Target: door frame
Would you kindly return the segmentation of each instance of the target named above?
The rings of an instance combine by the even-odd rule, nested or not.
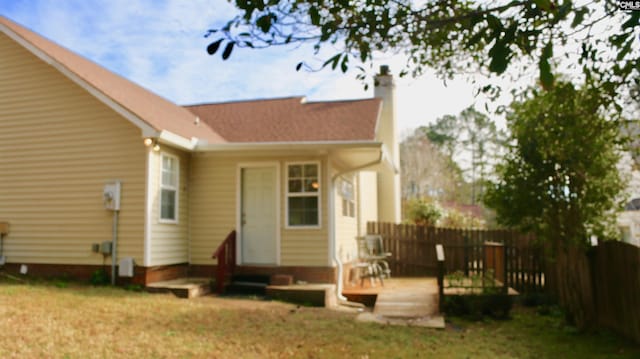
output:
[[[240,265],[244,264],[242,260],[242,241],[243,237],[242,230],[242,196],[243,182],[242,170],[248,168],[272,168],[276,170],[275,185],[276,192],[275,197],[276,201],[275,205],[276,213],[275,219],[276,251],[276,260],[275,265],[279,266],[281,262],[281,212],[281,167],[280,162],[274,161],[267,161],[263,162],[242,162],[237,164],[236,185],[236,230],[238,235],[236,237],[236,262]]]

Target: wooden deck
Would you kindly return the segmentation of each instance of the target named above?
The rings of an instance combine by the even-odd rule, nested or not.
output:
[[[358,320],[363,321],[399,325],[419,326],[437,328],[444,328],[444,317],[438,312],[438,288],[436,278],[428,277],[424,278],[393,278],[385,280],[383,285],[378,283],[374,286],[367,280],[364,286],[354,285],[347,286],[342,292],[348,299],[362,302],[366,305],[373,304],[373,310],[359,315]]]

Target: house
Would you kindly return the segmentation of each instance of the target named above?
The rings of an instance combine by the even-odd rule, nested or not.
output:
[[[622,212],[619,213],[617,219],[617,225],[620,231],[622,241],[638,246],[640,246],[640,156],[638,150],[640,147],[640,123],[636,120],[626,121],[622,127],[622,133],[631,139],[629,147],[633,150],[621,153],[621,159],[618,164],[618,170],[622,175],[628,181],[624,193],[628,200]]]
[[[89,278],[95,271],[106,266],[119,267],[119,280],[142,284],[189,275],[212,275],[217,264],[210,256],[232,230],[236,230],[238,270],[245,273],[286,274],[308,282],[336,282],[342,268],[355,260],[357,248],[354,237],[365,233],[366,221],[400,221],[400,188],[392,76],[384,68],[378,78],[374,99],[327,102],[308,102],[302,97],[187,106],[178,106],[11,21],[0,16],[0,221],[8,226],[0,251],[5,270],[39,275]]]

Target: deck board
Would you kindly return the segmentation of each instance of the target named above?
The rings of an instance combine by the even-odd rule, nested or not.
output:
[[[342,293],[358,295],[370,295],[377,294],[377,298],[372,312],[359,314],[358,321],[370,321],[395,325],[403,325],[444,328],[444,318],[438,311],[438,288],[436,278],[392,278],[384,281],[384,285],[371,286],[370,284],[360,287],[356,285],[347,287]]]

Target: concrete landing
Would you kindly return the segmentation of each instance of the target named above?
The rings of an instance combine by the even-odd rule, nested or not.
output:
[[[192,298],[208,294],[211,290],[211,278],[181,278],[177,279],[152,283],[146,286],[146,291],[153,293],[157,293],[170,292],[180,298]]]
[[[368,313],[361,313],[356,320],[367,322],[375,322],[394,325],[398,325],[417,326],[435,328],[445,328],[444,317],[438,312],[438,293],[437,280],[434,278],[394,278],[389,280],[385,281],[385,285],[378,287],[377,298],[372,312]]]
[[[279,286],[275,285],[266,286],[266,293],[268,297],[279,300],[306,305],[324,307],[336,307],[336,298],[335,285],[331,284],[294,284],[290,285],[283,285]]]

